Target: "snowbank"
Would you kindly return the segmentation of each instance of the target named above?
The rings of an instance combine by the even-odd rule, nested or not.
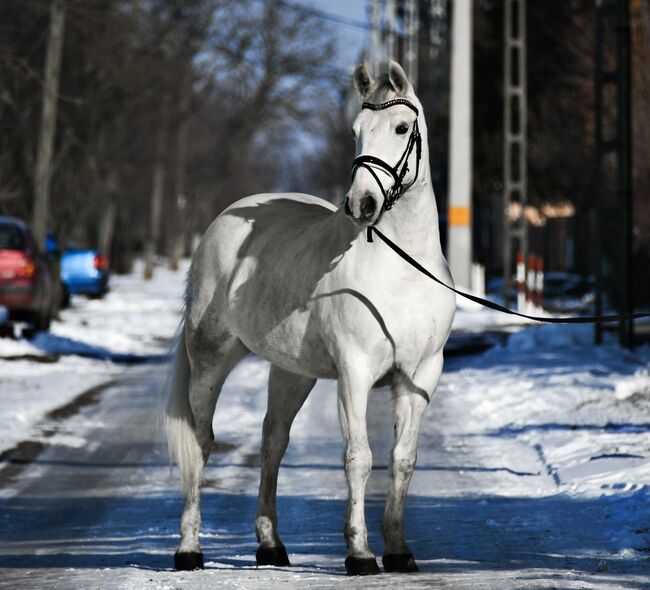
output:
[[[469,408],[463,429],[479,437],[515,440],[534,450],[555,482],[558,491],[594,495],[641,488],[650,484],[650,424],[647,410],[650,399],[650,346],[631,352],[620,348],[611,337],[603,347],[593,346],[593,328],[589,326],[544,325],[523,330],[512,335],[507,343],[467,362],[459,362],[443,377],[443,384]]]
[[[125,369],[103,359],[121,358],[125,355],[144,357],[166,354],[180,320],[186,272],[190,261],[185,261],[178,272],[173,272],[162,266],[157,267],[153,280],[144,282],[142,263],[137,263],[131,275],[111,277],[111,290],[102,300],[94,300],[79,296],[73,296],[70,308],[62,311],[60,319],[53,321],[50,332],[38,334],[32,341],[0,339],[0,453],[23,440],[40,436],[36,427],[50,411],[69,402],[85,391],[109,380]]]

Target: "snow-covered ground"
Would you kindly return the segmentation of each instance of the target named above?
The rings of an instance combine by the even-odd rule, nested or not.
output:
[[[426,586],[438,581],[450,588],[508,588],[640,588],[638,572],[650,573],[647,553],[650,543],[650,346],[627,352],[610,340],[602,347],[593,346],[591,326],[539,326],[464,305],[457,317],[455,331],[508,330],[509,340],[481,355],[451,357],[423,424],[418,463],[407,511],[407,532],[424,574],[404,584]],[[344,545],[340,531],[346,493],[333,382],[320,381],[297,418],[280,478],[280,524],[295,569],[279,571],[251,567],[256,544],[251,527],[258,477],[260,430],[266,403],[267,364],[251,355],[228,378],[213,421],[218,450],[206,472],[204,544],[208,569],[200,574],[179,574],[166,570],[175,541],[179,504],[174,483],[169,481],[162,452],[149,460],[152,435],[144,426],[137,442],[119,440],[119,450],[104,449],[101,461],[93,454],[99,443],[92,436],[103,436],[107,445],[121,436],[118,425],[150,418],[153,391],[136,395],[119,383],[95,416],[72,419],[49,444],[68,446],[91,457],[93,461],[62,459],[57,454],[35,466],[28,481],[2,494],[17,511],[7,530],[15,535],[0,567],[9,567],[16,556],[23,555],[26,568],[55,568],[46,575],[76,578],[80,588],[90,579],[99,587],[112,584],[129,588],[272,587],[278,583],[294,587],[331,587],[342,583]],[[161,267],[152,283],[142,282],[140,269],[130,277],[113,277],[112,292],[102,301],[75,300],[49,334],[31,342],[0,341],[0,356],[37,355],[59,361],[0,360],[0,449],[39,435],[35,429],[46,412],[102,381],[132,379],[144,370],[69,354],[74,351],[149,356],[164,353],[178,323],[184,272],[172,273]],[[35,537],[23,520],[21,499],[37,504],[51,492],[33,488],[38,475],[54,464],[67,482],[104,468],[113,470],[89,491],[65,491],[70,495],[108,504],[88,509],[107,514],[80,543],[60,537],[38,545],[39,562],[23,553]],[[387,477],[386,465],[392,428],[390,391],[374,391],[370,399],[369,422],[375,467],[368,485],[371,544],[381,552],[377,528]],[[135,555],[133,569],[120,562],[125,551]],[[385,579],[354,584],[377,588],[389,582]],[[107,571],[93,556],[106,557]],[[109,512],[117,504],[120,514]]]
[[[180,320],[184,283],[189,261],[185,259],[179,271],[170,271],[162,261],[157,267],[152,281],[143,280],[143,264],[138,260],[131,275],[111,277],[111,291],[102,299],[88,299],[82,296],[73,296],[70,308],[62,311],[59,319],[53,321],[50,331],[37,334],[32,340],[0,338],[0,453],[29,438],[37,439],[47,413],[73,400],[80,394],[113,378],[125,369],[115,362],[154,360],[168,352],[170,343]],[[477,332],[483,329],[514,331],[526,325],[527,321],[480,309],[470,302],[461,302],[454,329],[465,332]]]
[[[80,296],[73,296],[70,308],[62,311],[59,320],[53,321],[50,332],[37,334],[31,341],[25,340],[0,339],[0,453],[21,441],[39,436],[38,426],[48,412],[69,402],[88,389],[111,380],[123,371],[123,367],[111,361],[134,361],[141,357],[150,358],[166,354],[180,319],[185,275],[189,263],[186,260],[178,272],[172,272],[163,264],[157,267],[153,280],[144,282],[142,263],[137,263],[132,274],[125,276],[111,276],[111,291],[102,299],[90,299]]]

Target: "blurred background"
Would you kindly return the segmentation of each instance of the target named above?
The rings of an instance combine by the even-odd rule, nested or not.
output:
[[[432,173],[444,243],[458,244],[450,255],[453,275],[461,286],[504,296],[512,304],[517,290],[516,259],[546,271],[545,302],[552,310],[554,298],[579,311],[641,308],[650,304],[650,5],[642,0],[557,0],[527,3],[522,0],[265,0],[0,0],[0,214],[31,223],[35,243],[42,245],[48,233],[60,251],[69,247],[94,251],[116,273],[129,272],[136,257],[146,258],[145,275],[152,275],[156,256],[164,256],[175,269],[216,215],[234,201],[247,194],[270,191],[306,191],[340,204],[348,187],[354,145],[349,129],[359,106],[349,80],[353,66],[364,59],[377,71],[389,56],[403,64],[423,105],[428,123]],[[453,149],[462,166],[450,174]],[[478,275],[467,269],[480,264]]]

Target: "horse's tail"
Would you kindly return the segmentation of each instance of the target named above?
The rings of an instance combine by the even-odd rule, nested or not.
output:
[[[165,425],[170,462],[175,460],[179,468],[183,493],[187,495],[191,482],[198,476],[203,465],[203,458],[201,449],[196,437],[194,427],[194,421],[189,399],[190,364],[187,352],[185,334],[185,321],[182,321],[173,354],[173,359],[167,385],[167,397],[165,411]]]

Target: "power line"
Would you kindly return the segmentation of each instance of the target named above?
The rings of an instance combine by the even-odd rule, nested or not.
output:
[[[373,28],[371,24],[360,20],[341,16],[327,11],[308,6],[301,5],[285,0],[275,0],[275,3],[282,8],[307,15],[340,25],[351,27],[368,32],[372,32]],[[382,32],[391,34],[400,39],[407,41],[412,37],[422,43],[426,46],[438,47],[440,45],[430,39],[419,39],[419,32],[417,31],[410,35],[398,30],[389,28],[385,24],[382,28]],[[266,4],[272,0],[254,0],[259,3]]]
[[[371,31],[372,27],[364,21],[341,16],[336,14],[309,6],[300,5],[284,0],[276,0],[276,3],[280,6],[293,11],[311,15],[317,18],[338,24],[366,31]],[[269,0],[255,0],[258,2],[267,4]]]

